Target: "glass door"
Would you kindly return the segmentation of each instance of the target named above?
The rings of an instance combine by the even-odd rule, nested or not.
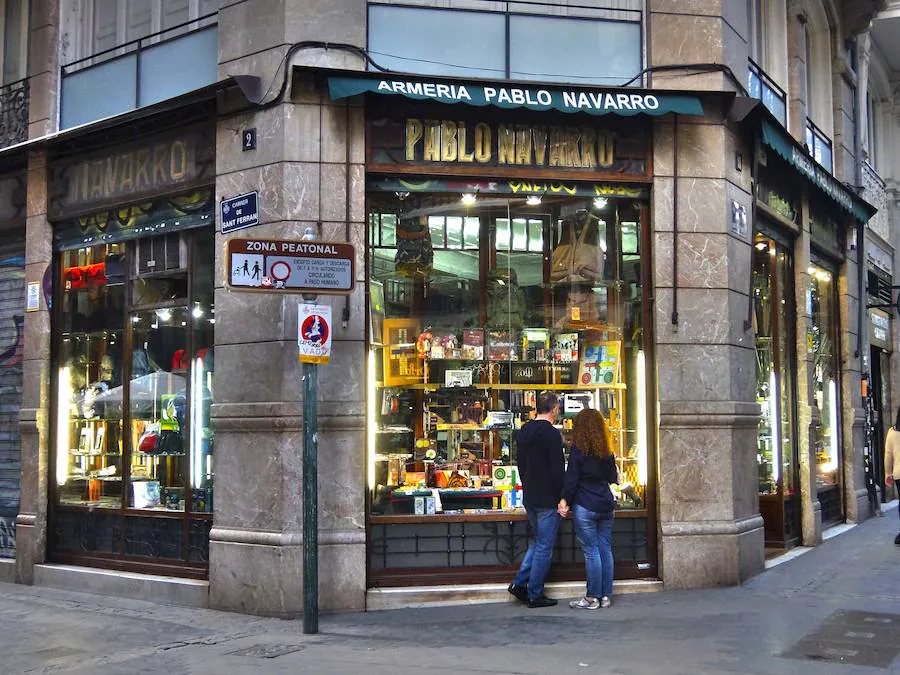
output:
[[[765,523],[766,545],[778,548],[791,547],[799,538],[799,502],[797,498],[797,456],[795,422],[795,343],[793,268],[789,248],[758,232],[754,240],[753,261],[754,324],[756,339],[757,400],[761,408],[757,450],[760,511]]]

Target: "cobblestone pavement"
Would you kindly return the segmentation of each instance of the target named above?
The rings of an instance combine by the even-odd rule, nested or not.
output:
[[[900,586],[900,550],[892,541],[900,526],[895,509],[884,518],[873,519],[792,560],[772,568],[741,587],[619,596],[609,610],[590,612],[570,610],[566,605],[535,611],[510,603],[323,616],[318,636],[302,636],[300,623],[178,607],[0,583],[0,675],[36,673],[176,675],[186,673],[201,675],[287,673],[390,675],[428,673],[517,673],[530,674],[607,673],[615,675],[737,673],[851,675],[855,673],[900,672]],[[866,661],[883,667],[853,665]]]

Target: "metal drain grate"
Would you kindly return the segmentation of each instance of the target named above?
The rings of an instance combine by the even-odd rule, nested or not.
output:
[[[273,659],[288,654],[301,651],[303,646],[296,645],[274,644],[258,644],[253,646],[226,653],[229,655]]]
[[[882,668],[887,668],[900,652],[900,615],[841,610],[832,614],[813,631],[795,644],[781,656],[788,658],[834,662]]]

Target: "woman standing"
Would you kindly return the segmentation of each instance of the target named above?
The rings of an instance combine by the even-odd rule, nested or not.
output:
[[[885,453],[884,462],[885,480],[888,485],[894,484],[899,498],[900,498],[900,478],[900,408],[898,408],[894,426],[889,429],[885,441]],[[895,537],[895,544],[900,546],[900,533]]]
[[[577,536],[582,548],[585,561],[587,584],[585,596],[569,603],[572,608],[593,610],[610,606],[613,580],[613,561],[611,541],[615,503],[610,484],[619,482],[615,458],[610,449],[608,426],[602,414],[596,410],[584,409],[576,416],[573,424],[572,443],[562,496],[558,509],[560,514],[566,516],[572,511]]]

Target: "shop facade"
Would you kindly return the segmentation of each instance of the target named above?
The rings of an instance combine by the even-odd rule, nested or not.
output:
[[[857,324],[858,314],[853,287],[862,288],[858,266],[850,254],[858,248],[858,232],[871,214],[870,207],[837,184],[805,156],[785,133],[779,131],[763,114],[763,121],[750,124],[757,137],[753,267],[753,320],[757,358],[756,387],[761,413],[757,446],[760,512],[765,522],[766,546],[774,550],[818,542],[822,529],[867,513],[862,456],[856,449],[862,447],[865,431],[862,418],[863,392],[859,385],[863,332]]]

